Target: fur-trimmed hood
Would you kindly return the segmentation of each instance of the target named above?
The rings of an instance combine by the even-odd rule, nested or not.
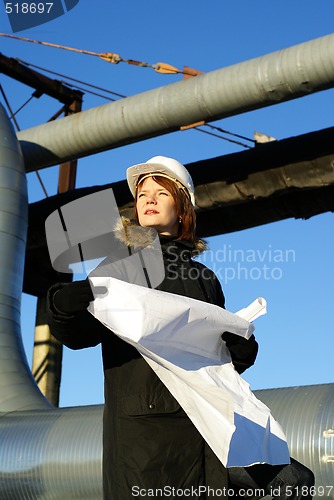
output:
[[[131,247],[136,250],[147,247],[152,245],[157,233],[153,228],[145,227],[140,226],[135,220],[126,217],[122,217],[120,221],[116,225],[114,231],[116,239],[117,239],[124,244]],[[174,242],[179,241],[185,244],[189,249],[193,257],[199,255],[208,249],[206,242],[201,239],[196,239],[194,244],[188,241],[175,239]]]

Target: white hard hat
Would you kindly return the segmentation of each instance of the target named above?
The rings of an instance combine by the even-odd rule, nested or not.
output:
[[[161,156],[156,156],[143,163],[137,164],[128,168],[126,172],[127,180],[129,188],[133,196],[135,197],[136,188],[139,176],[152,173],[160,174],[180,183],[184,186],[189,194],[192,204],[195,205],[194,187],[192,179],[186,168],[178,161],[172,158]]]

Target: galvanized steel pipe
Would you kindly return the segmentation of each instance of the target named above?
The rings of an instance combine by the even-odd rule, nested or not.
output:
[[[332,88],[334,84],[334,34],[326,36],[260,57],[149,91],[29,129],[23,130],[17,134],[21,144],[27,172],[139,141],[179,130],[181,126],[192,124],[203,120],[209,122],[289,100],[322,90]]]
[[[255,391],[256,396],[270,408],[274,417],[279,421],[286,434],[291,456],[307,466],[314,472],[316,480],[315,491],[315,498],[334,499],[334,384],[325,384],[320,385],[293,387]]]
[[[2,106],[0,106],[0,498],[4,500],[67,499],[98,499],[102,497],[101,461],[102,447],[102,407],[86,407],[67,409],[54,409],[39,390],[28,365],[23,347],[20,325],[20,313],[27,227],[27,212],[28,208],[26,176],[20,147],[10,122]]]
[[[2,416],[0,420],[0,500],[84,500],[102,500],[102,406],[87,406],[77,408],[16,412]]]
[[[13,129],[2,106],[0,110],[0,412],[7,412],[29,409],[47,408],[51,406],[39,391],[30,371],[23,348],[20,326],[20,310],[25,256],[27,225],[27,214],[28,206],[26,177],[23,160],[19,145]]]
[[[18,412],[2,416],[0,420],[0,498],[6,500],[37,500],[83,499],[96,500],[102,499],[102,405],[88,407]],[[272,409],[272,413],[281,424],[286,433],[292,456],[312,469],[316,478],[314,500],[334,500],[334,427],[333,422],[334,400],[334,384],[319,385],[255,391],[255,395]]]

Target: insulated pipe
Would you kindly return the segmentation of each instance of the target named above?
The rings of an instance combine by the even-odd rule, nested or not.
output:
[[[20,140],[27,172],[139,141],[179,130],[183,126],[203,121],[208,122],[279,103],[322,90],[332,88],[334,84],[334,34],[332,34],[257,58],[139,94],[32,128],[21,131],[17,135]]]
[[[39,391],[29,368],[23,348],[20,326],[20,312],[26,244],[28,204],[26,178],[23,159],[18,142],[13,129],[2,106],[0,110],[0,412],[41,408],[50,408],[50,404]]]
[[[102,406],[85,406],[87,407],[18,412],[3,416],[0,420],[0,500],[84,500],[102,500]]]
[[[312,470],[316,478],[315,497],[330,500],[334,499],[334,384],[293,387],[254,391],[255,395],[271,409],[273,415],[280,423],[286,435],[291,455]]]
[[[20,312],[26,242],[28,205],[26,179],[22,154],[12,126],[2,106],[0,104],[0,496],[1,500],[72,499],[102,499],[101,457],[102,451],[102,407],[86,407],[67,409],[54,409],[42,394],[34,380],[24,352],[20,327]]]
[[[38,499],[59,500],[83,499],[96,500],[102,499],[102,438],[102,419],[103,407],[98,405],[89,407],[19,412],[15,412],[0,418],[0,498],[6,500],[34,500]],[[281,424],[286,434],[292,456],[312,469],[316,478],[314,493],[314,500],[334,500],[334,431],[333,427],[334,397],[334,384],[318,385],[253,391],[257,397],[270,407],[274,416]]]

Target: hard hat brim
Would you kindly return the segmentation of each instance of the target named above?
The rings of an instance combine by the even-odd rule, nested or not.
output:
[[[158,163],[139,163],[128,168],[126,173],[128,185],[133,197],[135,197],[136,189],[138,182],[139,177],[144,174],[156,173],[156,175],[162,174],[179,183],[187,190],[191,199],[193,205],[195,205],[193,192],[189,188],[189,186],[184,185],[183,179],[176,175],[174,171],[170,169],[165,165]]]

